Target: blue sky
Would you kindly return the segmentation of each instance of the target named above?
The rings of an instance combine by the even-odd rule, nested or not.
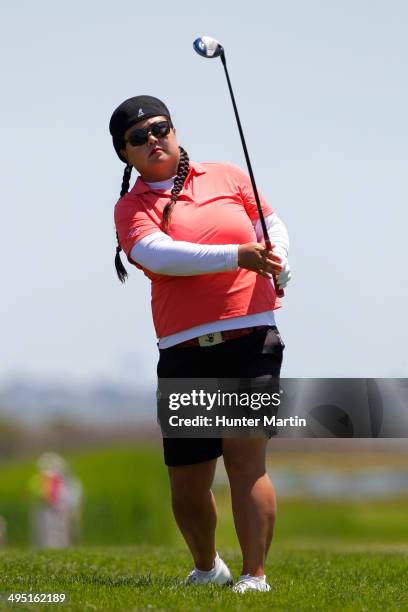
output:
[[[16,375],[87,382],[102,379],[144,386],[153,383],[158,354],[150,309],[150,282],[134,267],[124,287],[116,279],[113,264],[115,249],[113,209],[120,187],[123,168],[112,148],[107,126],[112,111],[124,98],[144,93],[161,97],[170,108],[181,143],[196,161],[228,160],[246,168],[221,63],[202,59],[192,50],[192,41],[201,34],[213,35],[223,43],[258,187],[288,226],[291,242],[290,262],[294,273],[277,320],[287,348],[282,373],[286,377],[405,377],[408,369],[406,316],[408,301],[406,266],[408,107],[406,22],[408,7],[404,1],[316,1],[169,3],[160,0],[141,9],[141,2],[74,2],[62,4],[49,1],[9,3],[0,10],[2,91],[1,104],[1,199],[2,215],[0,251],[2,273],[0,382]]]

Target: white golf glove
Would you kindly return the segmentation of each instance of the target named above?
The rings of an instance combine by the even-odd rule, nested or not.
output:
[[[277,255],[281,258],[281,262],[282,270],[277,278],[277,283],[280,289],[284,289],[287,285],[291,278],[291,271],[286,253],[284,250],[278,247],[273,247],[273,253]]]
[[[265,218],[266,226],[270,240],[273,245],[272,252],[281,258],[281,262],[282,270],[277,279],[277,283],[280,289],[284,289],[291,278],[291,271],[288,261],[289,237],[286,227],[276,213],[272,213]],[[256,235],[259,241],[263,241],[263,232],[260,220],[257,220],[254,224]]]

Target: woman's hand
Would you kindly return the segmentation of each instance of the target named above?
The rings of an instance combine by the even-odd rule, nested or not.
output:
[[[278,255],[274,255],[272,251],[268,251],[263,244],[250,242],[239,246],[238,251],[238,266],[255,272],[267,278],[272,278],[272,273],[277,277],[282,271],[281,259]]]

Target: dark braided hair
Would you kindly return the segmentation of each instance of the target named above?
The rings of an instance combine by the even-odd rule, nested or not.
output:
[[[122,263],[120,256],[121,248],[119,240],[118,232],[116,230],[116,235],[117,243],[115,261],[115,266],[118,278],[123,284],[128,276],[128,275],[126,270]],[[124,196],[129,190],[130,178],[132,170],[132,166],[127,164],[124,171],[121,189],[120,197]]]
[[[174,180],[174,185],[171,191],[171,198],[166,204],[163,210],[163,215],[162,228],[165,233],[169,225],[171,213],[182,189],[189,170],[189,157],[186,151],[179,145],[180,154],[180,158],[177,170],[177,174]],[[122,263],[120,256],[121,248],[117,231],[116,232],[117,243],[115,261],[115,266],[118,277],[123,284],[128,276],[127,272]],[[126,165],[124,172],[120,196],[122,197],[129,191],[130,178],[132,170],[132,166]]]
[[[171,191],[171,197],[163,209],[163,215],[162,228],[164,232],[168,229],[169,224],[172,211],[179,195],[182,189],[189,170],[189,157],[186,151],[179,145],[180,154],[180,158],[177,171],[177,174],[174,180],[174,185]]]

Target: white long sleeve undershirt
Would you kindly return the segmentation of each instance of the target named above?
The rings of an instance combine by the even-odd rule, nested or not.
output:
[[[206,245],[174,240],[164,232],[158,231],[147,236],[138,241],[132,248],[130,255],[133,260],[149,270],[158,274],[176,276],[187,276],[236,270],[238,266],[238,245]]]
[[[276,251],[280,254],[283,254],[287,259],[289,250],[289,238],[286,226],[275,212],[265,218],[267,230],[271,243],[275,245],[274,251]],[[262,226],[260,220],[258,220],[255,225],[255,230],[258,241],[263,241],[263,236]]]

